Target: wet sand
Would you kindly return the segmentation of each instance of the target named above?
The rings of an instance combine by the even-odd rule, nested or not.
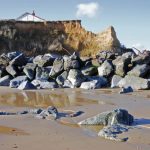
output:
[[[12,149],[27,150],[39,150],[43,149],[62,150],[85,150],[83,149],[90,150],[92,149],[97,150],[101,149],[106,150],[110,149],[113,150],[121,149],[124,150],[150,150],[150,91],[138,91],[133,93],[118,95],[118,89],[104,89],[88,91],[89,90],[69,89],[43,90],[37,91],[21,91],[14,89],[4,88],[0,88],[0,111],[5,111],[14,112],[35,107],[42,107],[44,108],[50,105],[56,106],[60,112],[69,111],[83,111],[84,113],[78,117],[70,118],[63,118],[59,121],[49,120],[43,120],[35,118],[31,115],[13,116],[0,116],[0,127],[6,127],[10,131],[14,130],[22,132],[27,134],[7,134],[8,132],[2,134],[2,132],[0,129],[0,150],[8,150]],[[102,138],[97,136],[97,133],[101,127],[99,126],[91,127],[91,128],[83,126],[81,127],[77,125],[78,122],[86,118],[108,110],[112,110],[117,108],[123,108],[128,110],[135,117],[136,129],[130,130],[122,135],[120,136],[128,136],[129,140],[124,143],[106,140]]]

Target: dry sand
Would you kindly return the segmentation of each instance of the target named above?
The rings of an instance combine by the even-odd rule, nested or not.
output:
[[[30,108],[37,107],[46,107],[50,105],[53,105],[57,107],[59,111],[83,111],[84,113],[78,117],[70,118],[62,118],[61,121],[43,120],[35,118],[31,115],[15,116],[0,116],[0,150],[10,150],[14,149],[23,150],[88,150],[110,150],[150,150],[150,91],[139,91],[129,94],[118,94],[118,89],[104,89],[88,91],[89,90],[69,89],[43,90],[37,91],[21,91],[14,89],[4,88],[0,88],[0,111],[6,111],[13,112]],[[120,136],[125,136],[130,137],[128,141],[124,143],[107,140],[97,136],[97,133],[100,128],[99,126],[93,128],[79,127],[76,123],[86,118],[108,110],[112,110],[117,108],[123,108],[128,110],[135,117],[137,125],[135,129],[129,130],[130,131]]]

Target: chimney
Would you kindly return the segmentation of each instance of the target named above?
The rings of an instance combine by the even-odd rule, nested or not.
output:
[[[35,16],[35,12],[34,9],[32,15]]]

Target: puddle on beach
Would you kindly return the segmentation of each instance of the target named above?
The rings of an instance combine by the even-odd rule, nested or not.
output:
[[[68,117],[68,119],[60,120],[57,122],[59,123],[66,126],[76,128],[81,128],[84,132],[86,134],[93,137],[93,136],[97,136],[97,133],[105,126],[101,125],[79,125],[76,123],[71,119],[71,121]]]
[[[102,125],[82,125],[81,128],[83,128],[93,131],[97,133],[105,126]]]
[[[20,135],[28,135],[28,134],[21,130],[15,128],[3,126],[0,125],[0,136],[2,134],[13,135],[17,135],[15,136]]]
[[[81,96],[79,92],[72,92],[68,93],[62,92],[55,93],[57,92],[49,93],[30,91],[22,91],[24,92],[5,93],[1,93],[0,96],[0,105],[7,106],[27,107],[41,107],[54,106],[58,108],[66,107],[71,106],[80,106],[92,104],[98,104],[100,103],[96,100],[84,98],[85,97]]]

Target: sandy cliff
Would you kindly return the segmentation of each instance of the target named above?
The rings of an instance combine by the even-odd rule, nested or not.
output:
[[[83,56],[89,56],[94,55],[100,50],[116,49],[116,47],[120,47],[120,43],[118,39],[117,38],[115,31],[113,27],[110,27],[104,31],[98,34],[95,34],[91,32],[87,31],[82,27],[81,22],[80,20],[60,21],[44,22],[24,22],[12,20],[2,20],[4,21],[0,21],[0,53],[18,50],[24,51],[26,54],[33,55],[40,54],[48,52],[54,52],[63,54],[66,53],[66,48],[70,54],[74,51],[78,51]]]

